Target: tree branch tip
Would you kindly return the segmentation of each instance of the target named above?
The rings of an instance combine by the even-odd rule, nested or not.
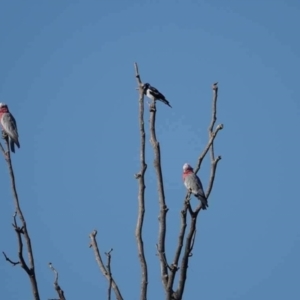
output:
[[[111,256],[111,251],[112,253],[113,249],[112,247],[108,252],[105,252],[106,257],[107,256]]]
[[[224,128],[224,124],[219,124],[216,129],[218,130],[222,130]]]
[[[214,90],[217,90],[218,88],[217,84],[218,86],[218,82],[215,82],[212,86],[213,91]]]
[[[90,238],[91,237],[95,238],[97,234],[97,230],[95,230],[90,234]]]

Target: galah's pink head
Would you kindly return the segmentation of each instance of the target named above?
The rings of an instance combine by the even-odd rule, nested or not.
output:
[[[191,170],[189,171],[193,171],[193,168],[187,163],[186,162],[183,166],[183,171],[185,172]]]
[[[0,103],[0,110],[3,112],[8,112],[8,108],[6,104],[4,103]]]

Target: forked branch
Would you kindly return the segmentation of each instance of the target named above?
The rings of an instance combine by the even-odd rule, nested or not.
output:
[[[19,264],[24,269],[28,276],[30,280],[33,295],[35,300],[39,300],[40,299],[35,271],[34,257],[32,248],[31,241],[27,228],[26,221],[21,209],[17,192],[15,179],[8,142],[7,136],[5,137],[6,147],[6,152],[4,148],[0,142],[0,148],[5,160],[6,160],[9,174],[16,212],[14,216],[14,221],[13,226],[17,235],[18,241],[18,252],[19,262],[12,265]],[[28,255],[28,263],[26,263],[23,254],[23,238],[25,239]],[[21,227],[17,226],[16,216],[18,216],[21,222]],[[12,263],[12,261],[3,253],[6,260]],[[2,136],[5,136],[5,135],[2,131]]]
[[[96,238],[97,232],[97,230],[95,230],[89,235],[90,239],[90,247],[93,248],[95,256],[97,262],[101,272],[102,272],[103,276],[105,276],[108,281],[109,285],[109,290],[110,292],[110,287],[112,288],[115,294],[117,300],[123,300],[123,298],[119,289],[113,277],[111,272],[110,261],[109,262],[109,269],[105,266],[100,253]],[[109,256],[111,252],[110,250],[109,254]]]
[[[142,83],[138,69],[137,63],[134,64],[135,72],[135,76],[137,80],[138,87],[139,93],[139,117],[140,139],[140,170],[138,174],[135,174],[135,177],[138,181],[138,214],[135,234],[136,236],[138,252],[141,268],[141,289],[140,300],[147,300],[148,275],[148,271],[146,259],[142,233],[144,220],[145,210],[145,174],[147,167],[145,160],[145,140],[144,115],[144,96],[142,88]]]

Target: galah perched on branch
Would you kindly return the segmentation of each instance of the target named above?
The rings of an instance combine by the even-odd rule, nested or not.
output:
[[[15,153],[15,149],[14,145],[15,143],[19,149],[20,147],[19,138],[16,121],[12,114],[9,111],[8,106],[4,103],[0,103],[0,121],[3,129],[4,135],[8,137],[9,141],[10,149],[13,153]]]
[[[203,187],[200,179],[194,172],[192,167],[187,163],[186,162],[183,166],[183,178],[184,184],[188,190],[189,191],[196,197],[201,201],[202,207],[203,210],[207,209],[208,205],[207,199],[203,190]]]
[[[172,108],[172,107],[168,101],[162,93],[161,93],[155,88],[148,83],[145,83],[143,86],[143,90],[145,95],[150,99],[154,101],[158,100],[164,103],[170,107]]]

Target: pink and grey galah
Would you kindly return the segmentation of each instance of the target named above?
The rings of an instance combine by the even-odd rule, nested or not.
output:
[[[192,167],[187,163],[186,162],[183,166],[183,179],[185,187],[196,197],[200,200],[202,205],[201,206],[203,210],[207,209],[208,205],[207,199],[204,192],[202,184],[200,179],[194,172]]]
[[[14,153],[15,153],[15,149],[14,145],[15,143],[19,149],[20,147],[19,138],[16,120],[10,112],[8,106],[4,103],[0,103],[0,121],[4,132],[7,136],[9,140],[10,150]]]

